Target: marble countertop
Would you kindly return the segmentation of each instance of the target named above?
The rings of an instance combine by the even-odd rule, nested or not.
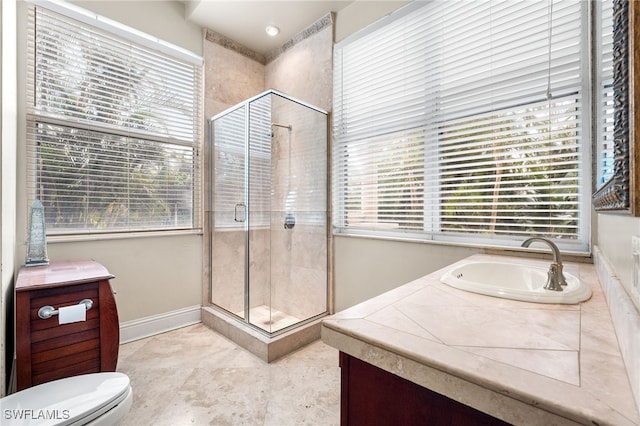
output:
[[[322,340],[336,349],[472,407],[513,424],[540,425],[558,424],[639,425],[640,421],[605,299],[592,264],[564,263],[564,270],[589,283],[594,295],[589,300],[578,305],[540,304],[501,299],[458,290],[440,282],[439,278],[446,270],[469,260],[503,260],[546,267],[548,260],[478,254],[423,277],[329,317],[322,323]]]

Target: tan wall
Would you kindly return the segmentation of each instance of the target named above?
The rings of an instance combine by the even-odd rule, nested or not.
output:
[[[201,304],[200,284],[202,267],[201,236],[187,235],[177,235],[169,237],[145,237],[79,242],[61,242],[48,244],[48,256],[52,260],[91,258],[104,265],[116,278],[111,281],[113,289],[117,292],[116,297],[120,322],[137,319]]]
[[[336,311],[342,310],[418,278],[459,260],[479,252],[478,249],[422,243],[383,240],[341,236],[334,236],[335,275],[335,299]]]

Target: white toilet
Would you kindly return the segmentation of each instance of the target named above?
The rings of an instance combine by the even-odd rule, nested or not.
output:
[[[106,426],[117,425],[130,409],[133,397],[129,377],[124,374],[116,372],[104,372],[76,376],[57,380],[32,387],[10,395],[0,399],[0,421],[1,425],[21,426],[26,425],[37,426],[59,426],[76,425]]]

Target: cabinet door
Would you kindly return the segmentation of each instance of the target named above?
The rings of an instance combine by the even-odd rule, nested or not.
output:
[[[341,379],[341,425],[393,426],[408,425],[468,426],[477,425],[509,425],[502,421],[416,384],[344,353],[340,353]]]
[[[98,294],[98,282],[43,290],[31,291],[30,315],[31,325],[31,352],[32,386],[61,378],[100,371],[100,306]],[[82,299],[90,299],[93,303],[92,307],[86,313],[86,321],[77,322],[59,325],[57,316],[53,316],[47,319],[38,318],[38,310],[43,306],[50,305],[57,309],[78,304]]]

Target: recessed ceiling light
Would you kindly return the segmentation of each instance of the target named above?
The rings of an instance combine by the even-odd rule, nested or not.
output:
[[[279,32],[280,31],[279,28],[273,25],[268,25],[266,28],[266,33],[270,36],[276,36]]]

